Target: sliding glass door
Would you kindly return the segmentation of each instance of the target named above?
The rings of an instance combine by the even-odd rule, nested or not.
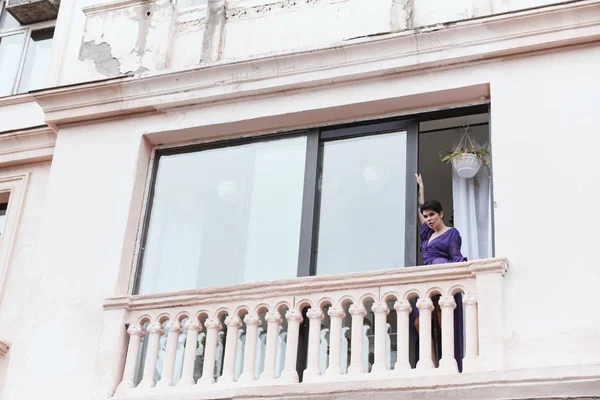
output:
[[[320,136],[315,236],[313,242],[314,247],[313,272],[319,275],[338,273],[347,273],[390,268],[397,268],[416,264],[416,188],[414,176],[417,166],[417,124],[403,121],[392,123],[325,132]]]

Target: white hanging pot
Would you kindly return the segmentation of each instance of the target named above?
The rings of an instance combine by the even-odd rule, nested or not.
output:
[[[476,155],[469,153],[465,153],[460,155],[452,160],[452,164],[456,172],[459,177],[467,179],[472,178],[477,174],[480,169],[482,165],[481,161]]]

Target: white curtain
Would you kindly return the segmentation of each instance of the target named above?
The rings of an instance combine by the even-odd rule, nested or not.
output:
[[[468,179],[460,178],[453,169],[453,192],[454,226],[460,233],[462,240],[462,254],[470,260],[482,259],[492,257],[492,218],[491,183],[490,170],[483,165],[474,178]],[[491,155],[489,160],[491,164]]]

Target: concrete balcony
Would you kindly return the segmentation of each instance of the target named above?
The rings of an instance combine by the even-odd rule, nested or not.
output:
[[[363,273],[309,277],[155,295],[118,296],[105,300],[104,309],[123,312],[127,334],[126,355],[121,365],[122,377],[115,394],[115,398],[239,398],[256,396],[321,395],[332,391],[361,390],[362,386],[391,390],[408,387],[418,382],[468,382],[479,379],[481,374],[502,371],[504,363],[502,335],[503,305],[503,277],[507,269],[507,259],[488,259],[462,263],[373,271]],[[462,308],[461,329],[454,330],[456,307]],[[432,323],[437,322],[441,332],[436,339],[432,339]],[[418,308],[419,319],[418,330],[414,326],[413,308]],[[455,354],[455,341],[461,341],[462,354]]]

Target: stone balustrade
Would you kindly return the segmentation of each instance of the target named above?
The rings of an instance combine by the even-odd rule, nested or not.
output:
[[[466,373],[503,369],[502,320],[502,280],[507,268],[506,259],[490,259],[462,263],[415,267],[350,274],[300,278],[273,282],[248,284],[156,295],[119,296],[107,299],[104,306],[108,310],[125,309],[128,342],[122,377],[114,396],[123,398],[149,395],[153,393],[190,393],[251,386],[302,385],[306,383],[398,378],[425,375]],[[432,335],[432,323],[442,332]],[[461,354],[455,354],[457,340],[460,344]]]

